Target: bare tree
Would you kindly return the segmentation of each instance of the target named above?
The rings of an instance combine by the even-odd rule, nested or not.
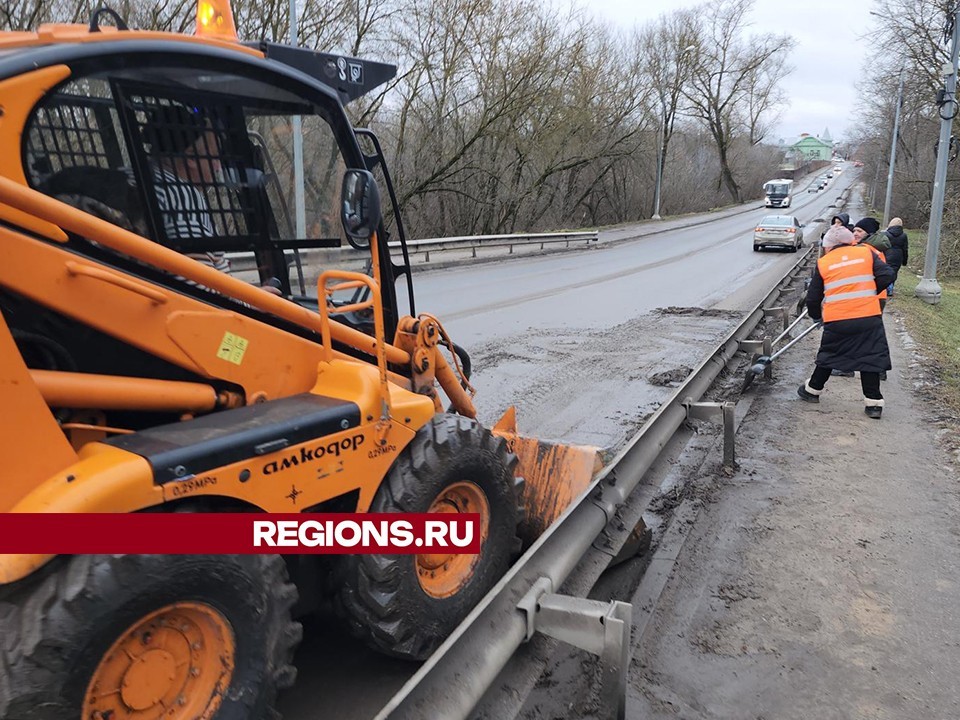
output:
[[[770,103],[762,98],[765,87],[769,92],[789,69],[782,57],[795,45],[789,36],[743,38],[747,14],[752,6],[752,0],[721,0],[718,4],[705,6],[699,18],[699,31],[697,37],[697,53],[690,84],[685,90],[690,114],[704,124],[714,141],[721,167],[717,185],[725,186],[732,200],[738,203],[742,201],[740,187],[731,171],[729,154],[735,137],[750,124],[760,126],[760,119]],[[756,94],[752,104],[761,111],[753,123],[741,116],[737,106],[752,94]]]
[[[692,69],[692,60],[690,56],[697,48],[697,24],[693,10],[680,10],[660,17],[656,23],[643,28],[635,39],[638,54],[642,57],[658,103],[652,113],[657,117],[658,139],[656,173],[662,176],[664,161],[666,157],[683,95],[684,86],[689,82]]]
[[[953,106],[948,102],[939,108],[935,100],[943,85],[942,66],[949,61],[950,22],[955,11],[954,0],[875,0],[879,26],[874,36],[878,40],[871,44],[861,89],[862,94],[869,92],[874,101],[863,105],[854,139],[860,146],[857,157],[865,163],[862,176],[869,181],[876,176],[886,177],[898,81],[901,68],[904,74],[904,98],[897,144],[897,155],[892,198],[893,214],[901,217],[908,226],[923,227],[929,216],[941,112],[950,113]],[[960,271],[960,215],[954,199],[960,187],[960,171],[950,162],[947,173],[946,200],[941,231],[941,268],[947,273]],[[911,265],[923,261],[911,255]],[[876,194],[883,198],[881,187]]]
[[[725,186],[703,188],[702,176],[737,177],[751,183],[777,165],[771,150],[752,145],[761,137],[775,94],[764,95],[764,83],[777,73],[756,65],[731,95],[730,104],[746,99],[747,115],[729,112],[722,163],[718,158],[716,137],[688,118],[694,97],[701,96],[693,70],[703,64],[709,29],[705,17],[682,11],[663,16],[653,27],[624,35],[592,19],[581,6],[547,7],[538,0],[299,0],[298,45],[397,64],[397,79],[347,107],[354,122],[376,128],[390,161],[402,209],[415,236],[541,229],[622,222],[648,216],[653,197],[653,172],[660,157],[669,158],[671,172],[662,182],[676,211],[703,210],[720,204]],[[0,8],[0,20],[6,28],[32,29],[43,22],[85,22],[99,0],[10,0]],[[133,28],[192,33],[197,0],[117,0],[117,9]],[[287,0],[233,0],[234,16],[241,39],[288,42],[290,27]],[[289,171],[291,157],[274,158],[283,173]],[[728,29],[732,48],[739,24]],[[725,77],[734,65],[720,65]]]
[[[786,66],[786,52],[772,56],[769,62],[757,68],[745,77],[745,96],[742,106],[742,122],[746,129],[748,142],[752,146],[763,141],[771,129],[781,116],[786,94],[780,89],[780,82],[790,71]]]
[[[50,14],[50,0],[7,0],[0,4],[0,31],[24,31],[36,29],[40,22]]]

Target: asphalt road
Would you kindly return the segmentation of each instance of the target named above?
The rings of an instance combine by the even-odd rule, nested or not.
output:
[[[820,241],[812,221],[832,215],[830,206],[856,175],[849,169],[818,193],[807,193],[801,181],[791,209],[764,209],[761,202],[740,213],[721,212],[694,227],[683,227],[690,219],[664,220],[658,233],[630,240],[650,225],[602,230],[599,244],[588,250],[422,272],[415,275],[417,310],[438,316],[453,339],[471,352],[480,418],[489,424],[510,404],[518,405],[521,430],[536,436],[614,449],[624,442],[701,358],[747,309],[760,300],[797,257],[788,251],[753,252],[753,228],[766,214],[793,214],[807,225],[807,243]],[[280,700],[284,717],[294,720],[313,718],[356,720],[372,717],[415,669],[412,665],[380,656],[357,645],[330,618],[309,621],[297,660],[299,683]]]
[[[752,210],[693,227],[669,230],[680,221],[666,221],[662,233],[611,247],[610,240],[629,238],[632,228],[601,231],[599,245],[588,251],[522,259],[415,275],[415,288],[418,310],[431,312],[440,318],[457,342],[469,346],[529,328],[547,329],[576,327],[595,328],[611,327],[658,307],[670,305],[743,310],[766,293],[767,280],[781,274],[794,259],[790,252],[776,251],[752,252],[753,227],[767,214],[791,214],[806,223],[831,212],[826,208],[852,180],[849,171],[833,179],[826,189],[815,194],[798,191],[790,209],[765,209],[759,201]]]

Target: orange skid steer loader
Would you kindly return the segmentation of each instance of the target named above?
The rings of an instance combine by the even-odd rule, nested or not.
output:
[[[466,371],[468,358],[431,315],[415,315],[409,258],[395,201],[391,221],[383,221],[375,172],[395,199],[380,146],[370,131],[350,127],[343,105],[394,77],[392,66],[269,43],[237,43],[230,10],[201,1],[197,36],[128,30],[114,12],[100,9],[86,26],[43,26],[37,33],[0,33],[0,395],[2,399],[0,512],[419,512],[480,513],[482,545],[479,555],[355,555],[324,561],[315,556],[0,556],[0,718],[261,718],[271,716],[277,690],[294,682],[292,656],[301,634],[293,616],[330,599],[357,636],[385,653],[417,659],[428,656],[504,573],[522,544],[542,531],[587,487],[596,468],[594,450],[549,445],[517,436],[511,411],[492,432],[477,422]],[[308,287],[303,270],[307,256],[328,268]],[[302,138],[302,203],[289,207],[297,194],[298,138]],[[403,279],[411,316],[399,315],[396,286]],[[320,444],[349,448],[337,454],[311,452]],[[393,225],[398,241],[387,245],[386,225]]]

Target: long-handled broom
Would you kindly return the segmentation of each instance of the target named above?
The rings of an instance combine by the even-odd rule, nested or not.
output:
[[[763,373],[766,368],[777,358],[794,345],[813,330],[822,326],[822,322],[818,321],[805,329],[797,336],[772,355],[768,356],[760,356],[757,360],[747,371],[742,389],[742,392],[746,390],[757,376]],[[777,338],[779,339],[786,335],[790,328]]]

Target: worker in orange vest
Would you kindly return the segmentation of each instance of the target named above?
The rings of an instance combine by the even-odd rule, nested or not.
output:
[[[818,403],[825,384],[834,369],[860,372],[866,414],[872,419],[880,419],[884,402],[880,389],[880,373],[891,369],[890,356],[881,314],[879,295],[889,284],[894,271],[868,246],[856,244],[854,235],[844,227],[834,226],[824,236],[823,244],[826,252],[817,262],[807,296],[807,308],[811,318],[823,321],[823,334],[814,372],[806,383],[798,388],[798,396],[807,402]]]
[[[854,236],[854,242],[868,247],[886,263],[886,258],[881,248],[885,247],[889,248],[889,240],[884,233],[879,232],[879,223],[875,218],[867,217],[858,221],[856,225],[850,228]],[[847,377],[852,377],[856,374],[851,371],[845,371],[838,369],[834,369],[831,375]],[[887,297],[886,288],[878,297],[880,304],[881,314],[884,309]],[[881,372],[881,381],[886,380],[886,372]]]

